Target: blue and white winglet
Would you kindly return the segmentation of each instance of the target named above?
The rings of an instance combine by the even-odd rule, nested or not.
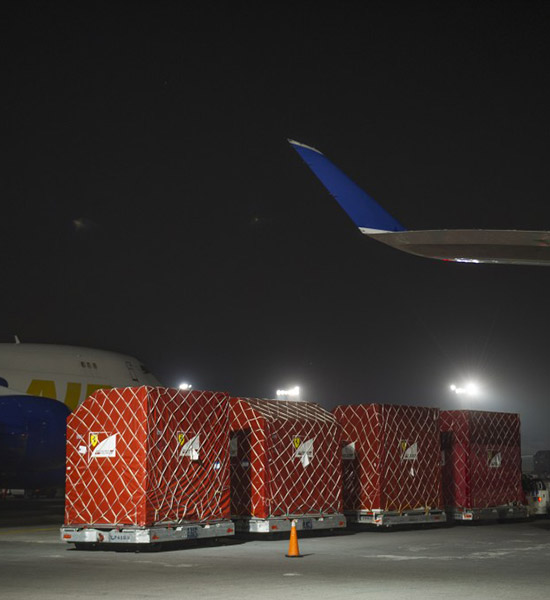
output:
[[[362,233],[399,250],[420,256],[446,261],[473,263],[534,265],[550,266],[550,231],[539,231],[462,229],[458,230],[407,230],[372,198],[318,150],[310,146],[288,139],[291,145],[345,211]]]

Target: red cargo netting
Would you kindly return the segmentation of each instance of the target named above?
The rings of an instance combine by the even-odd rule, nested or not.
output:
[[[401,512],[417,509],[442,509],[439,419],[439,409],[410,406],[363,404],[338,406],[333,411],[343,430],[343,472],[344,510],[349,511],[393,511]]]
[[[444,452],[443,481],[444,498],[446,506],[451,507],[479,509],[504,505],[510,503],[522,503],[520,425],[519,414],[463,410],[441,412],[442,447]]]
[[[290,401],[231,398],[231,491],[232,515],[243,517],[253,517],[262,519],[290,515],[328,515],[342,512],[341,485],[341,462],[340,451],[341,429],[332,414],[313,403]]]
[[[229,447],[229,400],[227,394],[146,387],[100,390],[91,396],[68,417],[67,440],[67,465],[65,525],[125,525],[148,526],[161,523],[188,521],[201,522],[228,518],[230,512]]]

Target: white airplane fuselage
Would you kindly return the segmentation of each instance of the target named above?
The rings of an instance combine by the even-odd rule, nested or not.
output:
[[[63,402],[72,411],[91,394],[98,389],[103,388],[148,385],[158,386],[160,382],[136,359],[127,355],[101,350],[79,347],[46,344],[6,343],[0,345],[0,395],[20,393],[51,398]]]

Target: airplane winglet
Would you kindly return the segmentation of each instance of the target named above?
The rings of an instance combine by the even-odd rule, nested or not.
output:
[[[288,138],[287,140],[294,148],[299,147],[310,150],[319,154],[322,155],[322,153],[317,149],[292,139]]]
[[[330,161],[317,149],[294,140],[288,139],[290,144],[300,156],[329,192],[338,202],[362,233],[369,234],[388,232],[407,231],[404,227],[386,211],[371,197]]]

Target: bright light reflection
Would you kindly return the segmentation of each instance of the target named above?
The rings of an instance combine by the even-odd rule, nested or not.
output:
[[[179,384],[179,389],[182,390],[190,390],[192,389],[192,385],[188,383],[184,382]]]
[[[462,387],[452,384],[450,386],[451,391],[452,391],[458,395],[467,395],[471,397],[479,396],[481,390],[479,385],[475,382],[468,382]]]
[[[280,389],[276,391],[277,396],[280,397],[290,397],[299,398],[300,394],[300,387],[298,386],[294,386],[296,387],[286,390]]]

